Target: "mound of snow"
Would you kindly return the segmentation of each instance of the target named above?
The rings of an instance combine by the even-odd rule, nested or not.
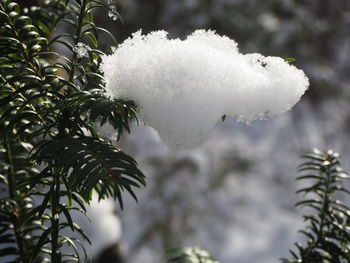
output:
[[[184,40],[167,38],[167,31],[157,31],[143,36],[139,30],[117,48],[113,54],[104,56],[102,60],[101,68],[105,76],[107,90],[113,97],[134,100],[140,108],[142,120],[159,132],[160,137],[170,148],[181,149],[192,148],[200,145],[207,139],[218,120],[224,115],[233,117],[240,121],[249,122],[256,119],[263,119],[286,112],[298,101],[308,87],[308,79],[302,71],[278,57],[265,57],[259,54],[250,54],[244,55],[239,52],[236,42],[224,36],[219,36],[214,31],[197,30]]]

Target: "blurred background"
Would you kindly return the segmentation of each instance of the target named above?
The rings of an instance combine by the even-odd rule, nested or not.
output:
[[[141,28],[144,33],[164,29],[173,37],[184,38],[196,29],[212,29],[237,41],[242,53],[259,52],[266,56],[292,57],[296,66],[304,71],[310,80],[310,88],[295,107],[281,117],[265,121],[255,121],[248,125],[230,119],[218,124],[209,141],[200,148],[184,152],[171,152],[160,140],[152,129],[143,125],[134,125],[131,134],[122,138],[117,146],[136,158],[147,177],[148,186],[138,192],[139,204],[127,197],[124,210],[120,211],[114,201],[94,202],[90,210],[93,223],[86,225],[94,243],[92,251],[96,262],[157,263],[163,262],[163,253],[166,248],[177,246],[199,246],[207,250],[221,263],[264,263],[279,262],[279,258],[289,256],[288,249],[293,247],[294,242],[302,241],[297,230],[303,226],[301,212],[293,207],[298,198],[294,193],[299,186],[295,180],[301,154],[314,148],[325,149],[330,148],[341,153],[344,168],[349,171],[350,165],[350,145],[349,141],[350,125],[350,0],[344,0],[175,0],[125,0],[124,8],[120,10],[124,19],[124,25],[110,18],[107,13],[97,14],[98,23],[112,31],[120,43]],[[123,258],[114,257],[120,253]]]

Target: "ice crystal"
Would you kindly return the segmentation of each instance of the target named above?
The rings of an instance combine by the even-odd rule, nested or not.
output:
[[[79,42],[79,44],[78,42],[74,48],[75,53],[76,52],[78,58],[80,58],[87,57],[88,55],[88,51],[90,51],[90,47],[89,47],[85,44],[81,42]]]
[[[117,10],[116,12],[116,8],[115,6],[111,6],[111,7],[108,13],[108,16],[114,20],[115,22],[118,18],[118,16],[116,14]]]

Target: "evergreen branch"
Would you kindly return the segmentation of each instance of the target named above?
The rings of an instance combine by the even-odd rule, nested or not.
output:
[[[8,180],[9,195],[10,199],[15,200],[14,207],[12,208],[12,212],[10,215],[11,221],[12,219],[13,228],[20,257],[20,260],[24,263],[28,263],[27,256],[27,250],[26,245],[25,245],[23,236],[20,230],[20,224],[19,220],[20,208],[17,202],[18,202],[18,197],[16,193],[15,178],[15,173],[13,159],[12,154],[11,145],[8,140],[4,137],[4,144],[6,148],[7,160],[7,161],[9,165],[8,172],[7,176]]]
[[[8,0],[0,0],[0,114],[0,128],[9,143],[0,142],[0,155],[11,152],[11,157],[4,164],[0,163],[0,183],[6,185],[9,198],[1,200],[0,223],[0,240],[9,246],[0,251],[0,256],[15,255],[23,262],[40,262],[51,255],[51,262],[75,260],[81,261],[76,246],[81,240],[60,235],[63,229],[68,228],[79,233],[82,239],[89,240],[83,230],[73,222],[70,212],[80,207],[81,212],[85,213],[85,204],[89,202],[93,191],[96,191],[100,198],[113,197],[123,206],[121,191],[125,190],[137,199],[133,189],[145,184],[144,176],[133,159],[110,144],[100,139],[92,124],[109,122],[117,131],[119,137],[125,129],[129,131],[129,121],[137,120],[136,107],[133,102],[109,99],[104,92],[103,76],[99,70],[100,57],[103,53],[97,49],[98,45],[97,31],[110,32],[95,26],[91,10],[96,4],[93,0],[73,1],[53,0],[40,7],[32,8],[28,13],[32,18],[20,15],[20,6]],[[56,35],[49,43],[46,39],[61,21],[76,28],[76,35],[70,40],[63,34]],[[90,40],[93,49],[89,48],[88,60],[79,57],[74,47],[83,40]],[[74,53],[71,60],[50,50],[52,43],[61,43]],[[44,198],[41,204],[33,207],[29,206],[32,197]],[[56,73],[57,69],[63,69],[69,74],[68,80]],[[63,246],[71,248],[73,253],[62,253]],[[68,206],[59,202],[63,197],[68,197]],[[35,170],[34,164],[40,164],[41,171]],[[60,219],[61,215],[66,218],[66,222]],[[14,210],[16,217],[10,217]]]
[[[305,172],[308,174],[297,177],[298,180],[313,180],[312,186],[302,188],[296,192],[303,193],[309,198],[299,202],[295,206],[304,206],[312,208],[316,211],[316,215],[305,215],[304,220],[309,223],[306,228],[300,231],[308,238],[307,244],[304,248],[301,244],[296,244],[298,251],[291,251],[293,259],[281,259],[286,263],[298,262],[305,263],[346,263],[350,262],[350,251],[349,247],[350,241],[350,230],[349,226],[350,218],[350,208],[339,200],[335,199],[334,195],[342,192],[346,195],[342,197],[347,198],[350,194],[342,185],[342,180],[350,178],[343,170],[340,165],[339,154],[330,150],[322,152],[315,150],[313,152],[302,156],[306,161],[300,165],[299,171]]]
[[[121,151],[117,150],[112,145],[101,140],[89,137],[83,137],[79,138],[63,138],[44,142],[39,145],[32,158],[39,163],[54,160],[56,169],[62,169],[62,173],[67,174],[67,181],[71,188],[82,196],[86,201],[90,201],[92,189],[98,192],[101,198],[110,196],[118,200],[122,208],[123,205],[121,191],[126,190],[136,199],[133,189],[133,186],[137,188],[145,184],[144,176],[133,159]]]
[[[167,263],[219,263],[219,262],[213,259],[208,252],[199,248],[195,247],[194,248],[188,247],[190,248],[176,248],[168,249],[165,253],[165,258]]]
[[[76,31],[74,39],[74,48],[80,41],[81,43],[81,33],[85,16],[87,6],[89,2],[89,0],[82,0],[82,4],[80,8],[80,12],[78,17],[78,21],[76,29]],[[73,52],[73,56],[71,60],[71,70],[69,73],[69,82],[73,82],[74,78],[76,64],[78,56],[78,54],[75,50],[75,52]]]

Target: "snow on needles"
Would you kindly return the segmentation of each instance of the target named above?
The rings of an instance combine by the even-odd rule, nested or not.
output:
[[[101,68],[105,75],[107,91],[116,98],[130,99],[136,102],[140,108],[142,120],[159,132],[160,137],[170,148],[179,149],[186,149],[198,146],[208,138],[214,126],[223,115],[234,117],[239,121],[248,122],[257,119],[263,119],[286,112],[297,103],[309,85],[308,79],[302,71],[278,57],[265,57],[260,54],[241,54],[235,41],[224,36],[220,36],[213,31],[197,30],[184,40],[167,38],[167,31],[156,31],[144,36],[139,30],[118,47],[112,55],[103,56]]]

